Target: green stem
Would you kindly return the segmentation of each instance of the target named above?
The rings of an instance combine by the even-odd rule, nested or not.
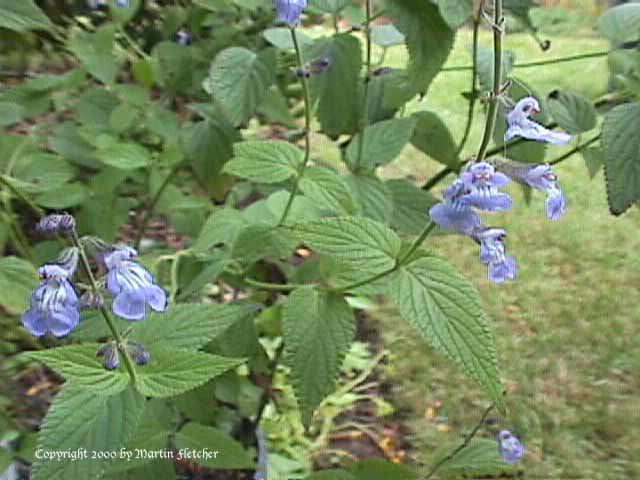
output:
[[[599,141],[602,135],[598,134],[597,136],[583,143],[578,145],[574,148],[561,156],[549,162],[550,165],[555,165],[560,163],[593,144]]]
[[[143,238],[148,224],[151,219],[155,209],[162,195],[170,183],[171,179],[173,178],[181,164],[177,164],[171,169],[153,197],[144,215],[137,233],[134,245],[136,249],[138,249]]]
[[[365,67],[364,90],[363,95],[362,114],[360,122],[360,129],[361,137],[358,144],[358,153],[354,167],[354,170],[357,171],[361,162],[364,149],[364,137],[363,132],[368,123],[368,108],[369,86],[371,74],[372,54],[371,30],[370,25],[372,21],[372,0],[365,0],[366,12],[365,35],[365,46],[366,50]]]
[[[299,189],[299,183],[305,171],[310,158],[311,150],[311,105],[308,81],[306,77],[301,76],[300,81],[302,86],[303,94],[305,117],[305,132],[304,136],[305,146],[303,163],[299,170],[291,193],[280,220],[278,226],[284,224]],[[296,55],[297,67],[304,70],[304,62],[295,27],[290,29]]]
[[[10,191],[18,198],[31,208],[34,213],[40,218],[41,218],[45,215],[45,211],[31,200],[12,184],[10,180],[7,179],[5,175],[0,175],[0,183],[6,187]]]
[[[473,39],[472,52],[473,58],[471,88],[471,97],[469,101],[469,106],[466,125],[463,136],[456,152],[456,156],[459,156],[463,150],[469,137],[473,123],[476,102],[479,94],[477,87],[478,72],[477,63],[479,40],[479,29],[481,22],[481,17],[484,5],[484,1],[481,1],[479,5],[478,10],[473,22]]]
[[[406,263],[429,235],[437,225],[430,221],[421,233],[405,253],[396,263],[393,267],[374,276],[348,285],[335,290],[336,293],[347,292],[363,286],[372,283],[393,273],[406,264]]]
[[[482,141],[476,160],[481,163],[484,159],[495,128],[497,117],[499,96],[501,92],[502,84],[502,42],[504,22],[502,11],[502,0],[495,0],[494,5],[493,35],[494,47],[494,69],[493,88],[489,102],[489,106],[484,134]]]
[[[460,452],[469,445],[469,444],[484,424],[487,418],[491,411],[495,408],[495,404],[491,404],[485,411],[481,418],[474,428],[465,438],[462,444],[445,457],[436,463],[422,480],[427,480],[433,477],[433,476],[442,465],[448,461],[452,459]]]
[[[567,62],[606,56],[610,53],[609,49],[605,51],[599,51],[573,55],[551,59],[531,61],[529,62],[515,63],[512,68],[528,68],[540,66]],[[473,65],[460,65],[445,67],[440,72],[455,72],[468,71],[473,69]]]
[[[249,278],[244,278],[243,281],[247,285],[258,289],[272,291],[280,291],[287,292],[295,290],[299,288],[310,287],[315,285],[311,284],[279,284],[267,283],[259,281]]]
[[[430,179],[422,186],[422,190],[429,191],[439,183],[451,173],[455,173],[453,169],[449,167],[445,167]],[[466,163],[465,161],[460,164]]]
[[[134,366],[124,346],[123,339],[114,324],[109,311],[103,304],[100,311],[106,322],[116,342],[119,353],[123,357],[125,366],[134,384],[137,378]],[[79,252],[80,262],[89,282],[91,288],[94,295],[98,296],[100,293],[98,286],[92,271],[83,245],[74,229],[70,233],[70,238],[73,245],[78,248]]]

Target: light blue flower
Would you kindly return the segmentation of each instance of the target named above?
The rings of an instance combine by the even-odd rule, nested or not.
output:
[[[51,332],[55,337],[64,337],[77,327],[79,322],[78,299],[77,295],[68,279],[72,273],[58,265],[45,265],[39,269],[40,276],[44,279],[31,295],[30,309],[23,314],[21,320],[23,324],[34,336],[39,337]]]
[[[176,33],[176,37],[177,39],[176,41],[178,45],[184,46],[188,46],[192,44],[192,38],[191,34],[183,30],[181,30]]]
[[[505,175],[495,171],[494,166],[486,162],[480,162],[471,166],[469,170],[463,173],[460,177],[464,185],[464,193],[462,198],[464,203],[482,210],[494,212],[508,210],[512,205],[512,199],[508,194],[500,192],[499,189],[509,183],[509,178]]]
[[[104,262],[108,270],[107,281],[107,288],[114,297],[112,308],[114,314],[131,321],[143,320],[147,314],[146,307],[147,303],[154,311],[162,312],[166,310],[167,303],[166,294],[161,288],[154,284],[151,274],[142,266],[130,259],[138,254],[133,248],[124,247],[107,254],[104,258]]]
[[[116,6],[120,8],[128,8],[130,4],[130,0],[116,0]]]
[[[525,449],[524,447],[517,437],[507,430],[502,430],[497,434],[498,448],[504,462],[510,464],[514,464],[523,457],[525,453]]]
[[[481,226],[481,222],[476,213],[472,211],[466,203],[461,200],[465,189],[463,182],[461,180],[457,180],[443,192],[444,202],[438,204],[432,207],[429,212],[432,221],[442,228],[453,230],[464,235],[470,235],[477,228]]]
[[[515,280],[517,273],[517,266],[515,260],[511,257],[507,257],[504,242],[507,235],[506,231],[502,229],[487,227],[482,227],[477,229],[473,233],[473,237],[480,245],[480,262],[488,266],[488,279],[496,283],[502,283],[508,280]]]
[[[500,165],[499,168],[515,181],[528,186],[532,188],[544,191],[547,195],[546,206],[546,214],[549,219],[558,221],[567,208],[567,202],[564,194],[558,185],[558,177],[553,172],[550,165],[546,164],[534,165],[530,165],[514,162],[508,162]]]
[[[568,143],[572,137],[568,134],[563,132],[555,132],[548,129],[528,118],[532,115],[540,112],[540,108],[537,100],[532,97],[525,97],[519,101],[511,112],[507,116],[508,129],[505,133],[504,140],[508,141],[516,137],[521,137],[532,140],[554,144],[561,145]]]
[[[307,0],[274,0],[275,7],[277,12],[277,21],[285,23],[291,28],[294,28],[298,26],[302,12],[307,6]]]

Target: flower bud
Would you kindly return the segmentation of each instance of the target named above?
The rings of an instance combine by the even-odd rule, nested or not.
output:
[[[104,299],[102,294],[98,293],[89,290],[82,294],[80,301],[80,309],[100,309],[104,304]]]
[[[75,219],[70,215],[66,213],[60,214],[52,214],[45,217],[37,224],[36,229],[43,233],[69,232],[75,229]]]
[[[114,370],[118,368],[120,363],[119,360],[119,353],[116,344],[111,342],[100,347],[96,353],[96,357],[102,357],[102,362],[103,367],[107,370]]]
[[[127,352],[137,365],[146,365],[150,360],[150,354],[145,350],[143,345],[137,342],[132,341],[128,341],[125,347]]]

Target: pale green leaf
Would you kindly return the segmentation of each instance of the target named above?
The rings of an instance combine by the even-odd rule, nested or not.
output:
[[[255,312],[255,306],[224,304],[179,304],[171,306],[166,313],[151,313],[145,321],[136,326],[130,337],[150,349],[165,347],[192,349],[198,349],[221,334],[232,325]]]
[[[137,369],[137,378],[136,387],[141,394],[150,397],[169,397],[177,395],[202,385],[212,378],[221,374],[243,363],[242,359],[227,358],[196,351],[190,351],[172,348],[156,348],[151,351],[151,361],[143,367]]]
[[[460,27],[470,19],[473,13],[474,4],[473,0],[438,0],[437,2],[441,14],[445,21],[452,29],[456,29]]]
[[[547,107],[552,117],[558,124],[561,129],[571,134],[576,134],[586,132],[596,127],[597,121],[597,113],[591,101],[578,93],[566,91],[562,92],[557,90],[550,93],[547,100]]]
[[[386,48],[404,44],[405,40],[405,36],[392,24],[386,25],[377,25],[372,27],[371,32],[372,42],[382,47]]]
[[[290,296],[283,310],[283,333],[287,363],[291,369],[291,379],[301,412],[303,424],[308,427],[311,422],[313,413],[325,396],[332,392],[343,361],[355,334],[355,319],[351,309],[342,296],[309,288],[295,290]]]
[[[291,30],[286,27],[274,27],[266,29],[262,33],[263,37],[274,46],[281,49],[287,49],[291,50],[295,48],[292,37]],[[297,39],[300,46],[312,44],[314,40],[299,30],[296,33]]]
[[[232,245],[241,229],[247,225],[248,223],[239,210],[228,208],[218,208],[210,215],[202,229],[193,247],[193,251],[197,253],[206,253],[215,246],[223,244]]]
[[[389,13],[399,31],[405,35],[410,58],[408,70],[411,81],[416,91],[426,93],[431,83],[446,61],[454,44],[455,32],[445,22],[435,4],[421,0],[386,0]]]
[[[399,154],[412,137],[416,123],[416,117],[406,117],[408,118],[386,120],[366,127],[363,132],[358,133],[351,142],[346,150],[345,159],[351,170],[356,171],[360,168],[372,169],[378,166],[392,162]]]
[[[134,169],[148,166],[151,162],[151,156],[149,151],[144,147],[134,143],[124,143],[114,139],[99,147],[97,152],[97,156],[104,164],[124,170]]]
[[[389,293],[393,301],[397,306],[403,319],[410,323],[423,338],[435,349],[459,366],[470,377],[483,387],[491,399],[498,404],[502,404],[502,389],[498,373],[494,337],[488,321],[483,311],[477,291],[444,260],[434,256],[421,256],[396,271],[389,280]]]
[[[275,78],[275,53],[274,49],[266,50],[258,54],[246,49],[238,47],[232,47],[224,50],[217,55],[211,66],[209,76],[204,82],[203,86],[206,91],[214,96],[215,100],[221,105],[228,117],[235,126],[244,123],[254,114]]]
[[[609,206],[611,211],[615,216],[623,213],[634,203],[640,201],[640,137],[637,130],[640,125],[640,102],[634,102],[616,107],[606,114],[602,130],[602,143],[604,154],[605,173]]]
[[[116,28],[112,25],[107,25],[100,28],[94,33],[89,33],[82,31],[78,31],[72,36],[70,44],[70,49],[87,72],[98,80],[109,85],[113,84],[120,67],[118,57],[114,55],[113,48],[115,40]]]
[[[19,32],[24,32],[32,30],[50,30],[53,26],[53,24],[40,8],[35,4],[34,0],[0,0],[0,27]]]
[[[414,146],[435,160],[447,166],[454,168],[459,163],[458,148],[447,126],[435,112],[424,111],[416,114],[412,117],[418,121],[413,133],[411,141]]]
[[[258,260],[266,256],[278,258],[286,258],[290,256],[294,250],[296,245],[295,240],[291,238],[290,232],[282,228],[278,228],[270,223],[258,222],[247,225],[241,230],[235,240],[233,247],[233,258],[250,263]]]
[[[393,204],[391,192],[386,184],[376,177],[367,175],[350,175],[345,178],[353,195],[360,207],[361,213],[364,216],[385,224],[389,222],[393,208]]]
[[[352,4],[352,0],[309,0],[309,6],[323,11],[329,13],[338,13],[346,7]]]
[[[20,157],[13,170],[13,176],[17,179],[24,183],[22,190],[28,193],[39,193],[57,189],[73,178],[76,174],[76,169],[61,156],[40,152]]]
[[[393,268],[400,249],[400,240],[394,232],[382,224],[366,218],[358,217],[338,217],[314,222],[295,225],[293,230],[300,241],[308,245],[322,255],[325,255],[341,262],[347,267],[369,274],[379,274]]]
[[[330,169],[322,167],[308,167],[305,172],[299,183],[300,189],[319,209],[340,215],[346,215],[354,213],[356,209],[355,204],[343,176]]]
[[[627,4],[619,5],[604,12],[598,20],[598,29],[600,34],[617,46],[625,43],[634,41],[640,39],[640,5],[632,2]]]
[[[297,174],[303,160],[303,152],[295,145],[282,141],[246,141],[234,145],[234,157],[225,165],[224,172],[259,183],[279,183]]]
[[[202,457],[189,459],[194,463],[213,469],[252,469],[255,465],[249,454],[240,443],[221,430],[196,423],[190,422],[177,433],[175,439],[177,448],[195,452],[205,452]]]
[[[89,190],[84,184],[77,182],[63,185],[54,190],[49,190],[37,196],[34,200],[37,204],[50,209],[57,210],[62,210],[80,205],[89,197]]]
[[[9,313],[16,314],[20,314],[28,308],[32,290],[36,287],[38,276],[36,271],[30,263],[17,257],[11,256],[0,258],[0,305]]]
[[[97,452],[119,451],[133,435],[136,430],[139,419],[145,405],[145,399],[130,386],[116,395],[104,396],[68,382],[64,386],[53,402],[43,422],[38,438],[37,449],[50,452],[76,452],[79,448]],[[72,461],[54,461],[44,458],[35,461],[32,467],[31,480],[42,480],[96,479],[101,477],[108,465],[107,461],[89,458]]]
[[[69,381],[80,387],[89,389],[99,395],[111,395],[119,393],[126,388],[129,383],[129,376],[124,368],[111,371],[105,369],[96,354],[101,344],[88,344],[68,346],[25,353],[25,357],[43,363]]]

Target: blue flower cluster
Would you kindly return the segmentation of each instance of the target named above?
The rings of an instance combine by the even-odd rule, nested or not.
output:
[[[57,337],[64,337],[78,326],[81,308],[101,306],[102,300],[79,301],[71,280],[76,272],[80,249],[74,246],[63,251],[55,263],[45,265],[38,270],[42,280],[31,295],[30,308],[21,316],[22,324],[35,336],[40,337],[49,332]],[[143,267],[131,259],[138,253],[130,247],[117,247],[98,242],[105,250],[98,253],[95,258],[106,268],[106,287],[113,297],[112,310],[115,315],[130,321],[139,321],[144,319],[147,314],[147,305],[152,309],[159,312],[165,311],[167,306],[166,293],[154,283],[152,275]],[[71,216],[57,214],[46,217],[38,226],[41,231],[55,232],[67,232],[76,225]],[[90,292],[88,296],[92,297],[94,293]]]
[[[465,171],[444,191],[443,201],[430,209],[430,216],[433,222],[439,226],[470,237],[480,245],[480,262],[488,266],[488,278],[495,283],[502,283],[508,280],[514,280],[517,275],[517,266],[514,259],[506,255],[504,241],[508,233],[503,229],[484,226],[475,210],[487,212],[500,212],[510,209],[513,203],[511,197],[500,190],[512,180],[532,188],[547,192],[546,215],[550,220],[559,220],[567,207],[566,198],[557,183],[557,178],[548,164],[536,165],[525,164],[511,161],[503,161],[493,164],[486,162],[471,163]],[[528,119],[529,115],[536,113],[539,109],[537,101],[530,96],[518,102],[507,118],[509,126],[506,137],[521,136],[525,138],[554,143],[563,143],[568,135],[560,132],[552,132]]]
[[[279,22],[286,23],[290,28],[294,28],[298,26],[303,11],[307,6],[307,0],[274,0],[274,3],[277,14],[277,21]]]
[[[525,453],[525,449],[521,442],[509,430],[502,430],[497,434],[498,449],[504,462],[510,464],[514,464],[523,457]]]

